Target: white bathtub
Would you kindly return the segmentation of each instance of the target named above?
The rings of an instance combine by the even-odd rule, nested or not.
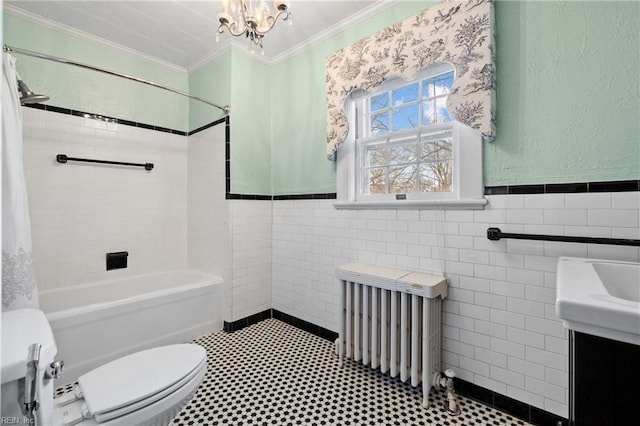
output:
[[[107,362],[130,353],[156,346],[189,341],[196,337],[222,329],[223,302],[224,292],[221,277],[194,270],[178,270],[152,273],[76,286],[43,291],[39,293],[40,308],[45,312],[52,328],[58,349],[58,358],[65,361],[65,372],[55,385],[73,382],[82,374]]]

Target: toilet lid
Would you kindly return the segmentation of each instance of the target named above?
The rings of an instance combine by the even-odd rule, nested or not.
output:
[[[78,384],[84,395],[84,399],[91,414],[96,415],[96,420],[101,421],[124,414],[144,404],[135,404],[147,399],[155,400],[152,396],[163,393],[169,388],[174,387],[203,366],[206,361],[206,352],[201,346],[193,344],[180,344],[160,347],[135,353],[113,361],[87,373],[78,379]],[[122,409],[128,406],[133,406],[130,410]],[[118,410],[111,416],[107,413]]]

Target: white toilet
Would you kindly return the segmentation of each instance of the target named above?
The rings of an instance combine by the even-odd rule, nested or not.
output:
[[[193,344],[179,344],[160,347],[135,353],[113,361],[80,376],[74,391],[56,399],[53,398],[53,382],[58,364],[54,360],[57,350],[50,326],[43,312],[32,309],[22,309],[2,313],[1,378],[2,383],[0,416],[13,424],[34,424],[23,413],[25,396],[35,392],[38,408],[33,412],[36,426],[62,425],[99,426],[167,425],[191,398],[202,381],[206,372],[206,352],[201,346]],[[34,358],[29,349],[34,342],[41,345],[36,369],[31,361],[31,371],[27,372],[27,363]],[[30,393],[30,387],[34,379],[36,385]]]

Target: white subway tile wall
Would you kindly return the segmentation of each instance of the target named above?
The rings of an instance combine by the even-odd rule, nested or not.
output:
[[[232,296],[231,264],[232,260],[231,246],[230,201],[225,199],[225,125],[222,123],[188,137],[187,198],[187,258],[189,267],[208,272],[223,277],[225,300],[230,301]],[[225,303],[223,317],[226,321],[232,317],[231,303]]]
[[[271,246],[272,226],[272,202],[261,200],[231,200],[232,244],[232,321],[237,320],[268,309],[272,308],[271,291],[272,274],[271,270],[272,250]]]
[[[25,175],[29,199],[35,267],[39,289],[49,289],[165,269],[185,267],[187,258],[187,137],[24,107],[24,153]],[[58,164],[55,160],[57,153],[75,157],[156,164],[152,172],[140,168],[81,163]],[[128,269],[106,271],[105,253],[128,250]]]
[[[640,261],[639,248],[518,240],[488,241],[485,230],[493,225],[507,232],[546,233],[564,235],[596,236],[639,238],[640,197],[637,192],[609,193],[502,195],[487,196],[490,204],[482,211],[470,211],[335,210],[332,200],[301,200],[279,201],[273,203],[272,303],[274,308],[335,331],[339,329],[338,303],[339,297],[335,267],[351,261],[360,261],[425,271],[445,272],[450,280],[451,291],[443,306],[444,361],[463,379],[567,418],[568,349],[567,332],[555,314],[555,271],[558,256],[587,256],[621,260]]]

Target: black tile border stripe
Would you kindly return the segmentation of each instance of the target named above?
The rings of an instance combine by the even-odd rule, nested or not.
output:
[[[23,106],[25,107],[63,114],[76,116],[84,118],[89,118],[101,121],[113,123],[150,130],[179,135],[184,136],[190,136],[217,125],[226,122],[228,117],[223,117],[191,131],[186,132],[174,129],[137,122],[129,120],[81,111],[64,108],[46,104],[29,104]]]
[[[574,183],[561,183],[547,184],[525,185],[493,186],[485,187],[484,192],[485,195],[527,194],[575,193],[617,192],[640,191],[640,180],[624,180],[622,181],[582,182]]]
[[[81,111],[64,108],[46,104],[29,104],[23,106],[30,108],[80,117],[93,119],[101,121],[120,124],[139,128],[184,136],[188,136],[195,132],[187,132],[179,130],[137,122],[129,120]]]
[[[237,200],[267,200],[271,201],[294,200],[330,199],[337,199],[337,193],[325,193],[303,194],[279,195],[270,195],[248,194],[243,194],[227,192],[226,199]]]
[[[454,381],[456,393],[475,400],[538,426],[547,426],[568,425],[568,419],[562,417],[490,390],[459,378],[455,378]],[[334,343],[339,336],[337,333],[296,317],[274,309],[268,309],[256,314],[231,322],[224,321],[223,331],[228,332],[233,332],[237,331],[266,319],[274,318]]]

